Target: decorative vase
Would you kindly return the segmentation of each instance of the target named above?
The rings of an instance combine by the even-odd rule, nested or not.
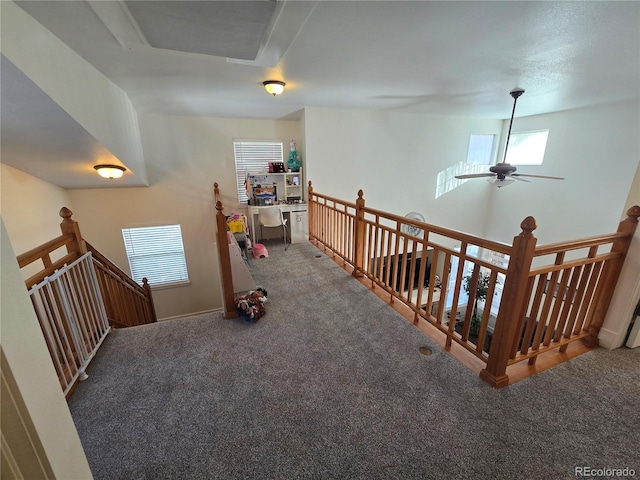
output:
[[[287,168],[293,172],[298,172],[300,169],[300,162],[296,148],[295,140],[291,140],[290,145],[290,151],[289,156],[287,162]]]

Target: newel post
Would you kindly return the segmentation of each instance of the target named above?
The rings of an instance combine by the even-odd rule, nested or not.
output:
[[[363,192],[360,188],[358,192],[358,197],[356,201],[356,207],[354,229],[354,268],[352,275],[358,277],[363,276],[364,262],[364,252],[365,230],[364,213],[365,205],[365,201],[363,197]]]
[[[514,238],[499,311],[496,321],[494,331],[486,367],[480,373],[480,378],[495,388],[501,388],[508,385],[508,377],[506,373],[510,352],[518,323],[517,318],[522,309],[525,298],[525,292],[537,240],[532,233],[537,227],[534,217],[528,216],[520,225],[522,230],[520,234]]]
[[[70,234],[74,236],[74,240],[72,243],[67,245],[67,249],[68,253],[77,253],[79,257],[87,252],[86,244],[81,235],[78,223],[72,219],[73,212],[66,207],[62,207],[59,212],[59,216],[63,218],[63,220],[60,225],[61,232],[64,235]]]
[[[214,202],[216,202],[220,201],[220,195],[219,186],[217,182],[214,182]]]
[[[599,346],[598,335],[606,317],[626,256],[637,227],[640,215],[640,206],[636,205],[628,209],[626,219],[620,222],[617,232],[623,235],[615,240],[612,244],[610,252],[622,254],[620,256],[606,263],[603,270],[601,283],[602,289],[598,296],[594,314],[590,322],[588,329],[589,335],[582,340],[590,346]]]
[[[143,277],[142,281],[143,285],[142,286],[146,293],[147,297],[149,301],[149,316],[152,322],[157,322],[157,320],[151,287],[146,277]]]
[[[312,238],[316,238],[315,225],[315,202],[313,196],[313,191],[312,182],[308,180],[308,193],[307,197],[308,205],[308,221],[309,235],[310,239]]]
[[[235,295],[232,276],[226,218],[223,212],[223,206],[220,201],[216,201],[216,212],[217,240],[223,296],[224,314],[224,318],[229,319],[238,317],[237,310],[235,304]]]

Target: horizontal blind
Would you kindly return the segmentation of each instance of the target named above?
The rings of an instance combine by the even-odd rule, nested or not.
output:
[[[263,173],[268,172],[268,162],[283,162],[283,142],[275,141],[234,141],[234,152],[236,168],[238,199],[240,204],[248,204],[248,196],[246,183],[247,173]]]
[[[156,285],[188,281],[188,276],[180,225],[164,225],[166,226],[143,227],[123,229],[122,233],[131,271],[132,278],[138,283],[142,283],[142,278],[146,277],[150,285]]]

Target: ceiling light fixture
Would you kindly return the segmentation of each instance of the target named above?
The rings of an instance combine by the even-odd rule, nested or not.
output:
[[[496,178],[492,179],[488,179],[487,181],[492,184],[498,188],[500,188],[508,185],[516,181],[512,178],[507,177],[503,179]]]
[[[122,177],[127,168],[118,165],[104,164],[94,166],[94,168],[98,173],[102,177],[110,179],[116,179]]]
[[[268,80],[263,82],[264,87],[267,92],[275,96],[280,95],[283,91],[285,86],[285,82],[272,80]]]

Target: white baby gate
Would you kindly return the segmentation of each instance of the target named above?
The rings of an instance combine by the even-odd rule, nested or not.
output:
[[[61,268],[38,284],[33,286],[29,292],[52,359],[65,396],[74,385],[77,379],[83,380],[87,378],[85,369],[106,337],[110,330],[90,251],[77,260]]]

